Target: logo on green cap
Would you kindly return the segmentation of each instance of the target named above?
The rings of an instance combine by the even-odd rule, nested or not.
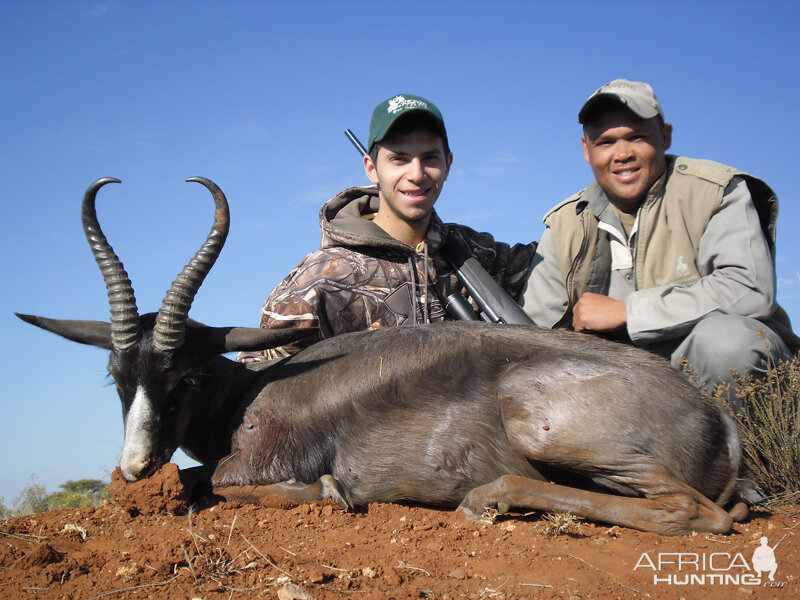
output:
[[[428,104],[424,101],[417,99],[406,98],[402,95],[398,95],[388,101],[387,108],[387,112],[394,114],[401,110],[421,109],[425,110],[429,110]]]

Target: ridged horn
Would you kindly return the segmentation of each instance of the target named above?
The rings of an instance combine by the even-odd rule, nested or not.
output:
[[[140,334],[139,318],[133,288],[122,263],[114,252],[103,233],[98,223],[95,206],[95,200],[98,190],[108,183],[121,183],[117,178],[106,177],[97,180],[90,185],[85,193],[82,205],[82,220],[84,232],[103,277],[107,289],[110,307],[111,337],[113,348],[119,350],[125,349],[135,344]]]
[[[192,302],[203,281],[215,262],[221,251],[229,230],[230,219],[228,203],[223,193],[215,183],[203,177],[190,177],[185,181],[201,183],[211,192],[215,203],[215,216],[212,228],[205,242],[177,277],[167,292],[157,316],[153,337],[155,347],[160,350],[173,350],[182,346],[185,336],[185,324]]]

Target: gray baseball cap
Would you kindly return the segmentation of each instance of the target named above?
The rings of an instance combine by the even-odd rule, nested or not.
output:
[[[624,79],[615,79],[596,90],[583,105],[578,117],[579,123],[584,124],[596,105],[606,99],[614,100],[641,118],[648,119],[659,115],[663,118],[661,106],[650,85],[642,82],[631,81]]]

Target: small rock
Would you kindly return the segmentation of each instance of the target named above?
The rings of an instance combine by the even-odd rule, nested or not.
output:
[[[457,568],[449,573],[449,577],[459,580],[463,580],[467,578],[467,572],[462,568]]]
[[[279,600],[313,600],[311,594],[304,588],[292,583],[288,583],[278,590],[277,595]]]
[[[377,572],[373,569],[370,567],[365,567],[362,571],[362,575],[365,577],[372,579],[376,577],[377,576]]]
[[[117,577],[123,577],[130,578],[138,574],[140,569],[135,565],[123,565],[117,569],[116,574]]]

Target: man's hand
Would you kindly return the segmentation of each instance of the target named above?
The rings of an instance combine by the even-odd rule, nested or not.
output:
[[[624,301],[615,300],[607,296],[593,293],[587,291],[580,298],[573,308],[573,328],[577,331],[610,331],[626,325],[627,320]]]

